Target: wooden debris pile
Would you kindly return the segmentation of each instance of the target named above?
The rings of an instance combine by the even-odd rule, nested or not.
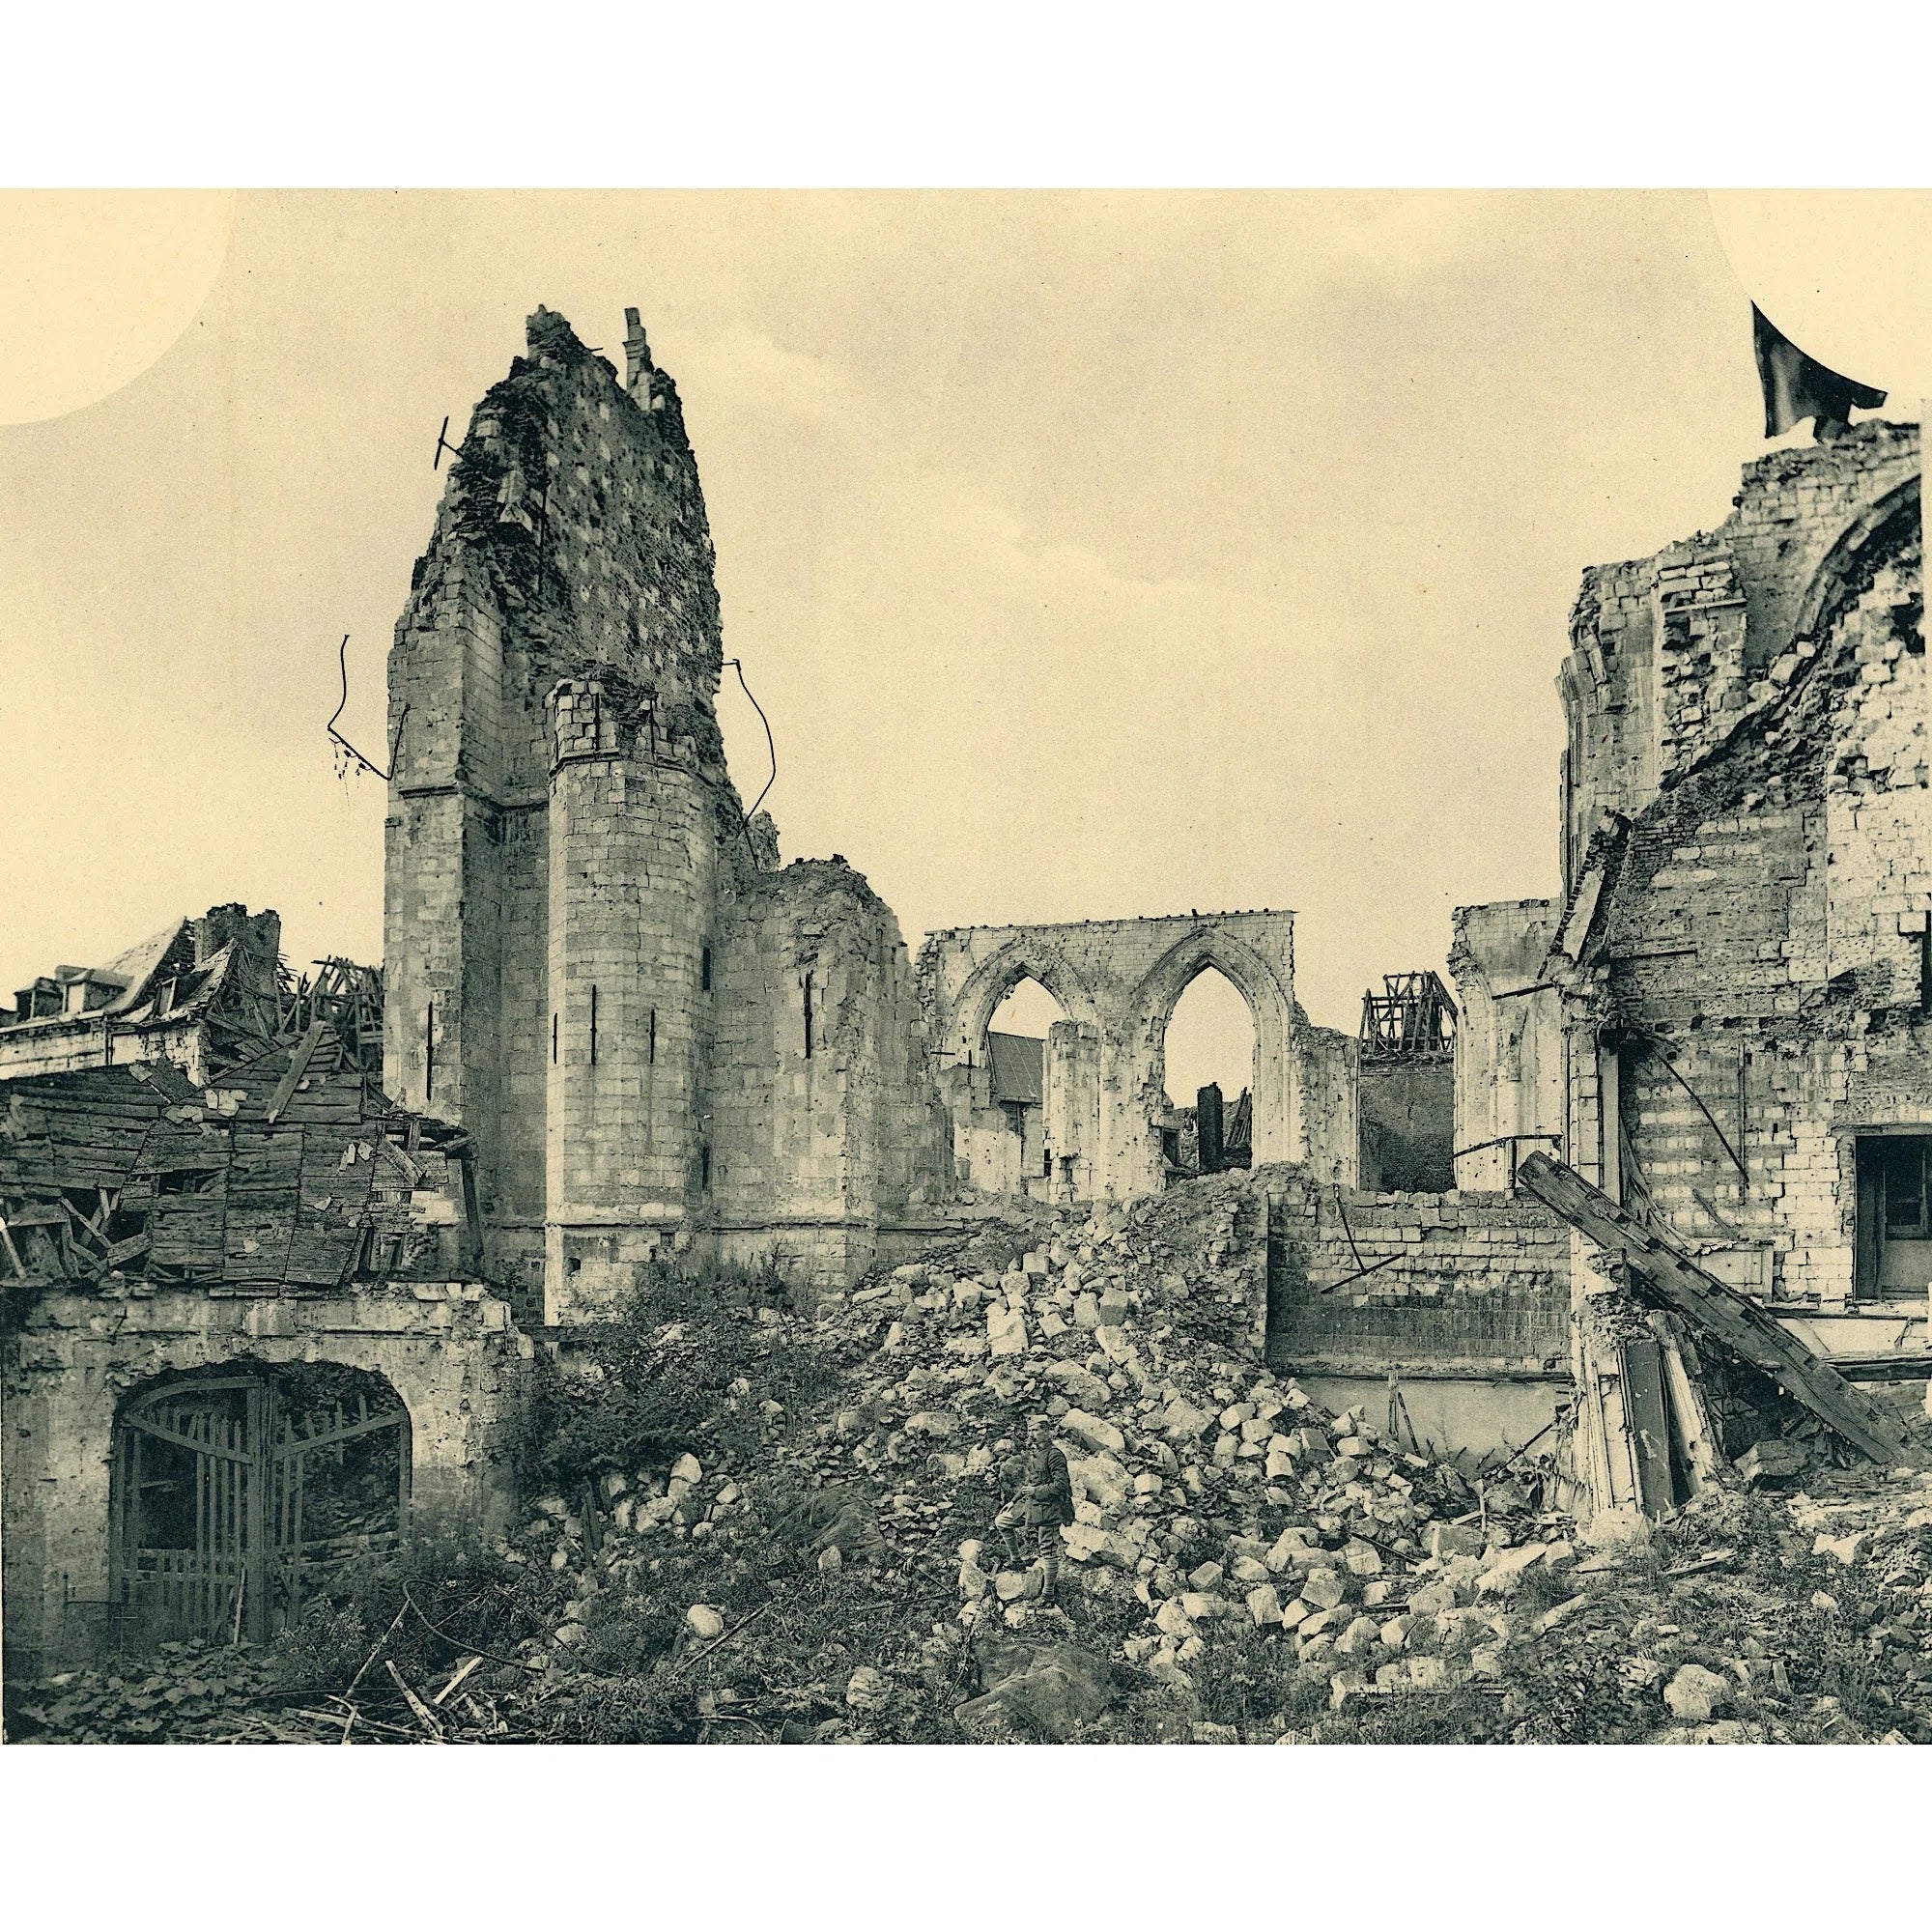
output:
[[[458,1278],[475,1273],[480,1243],[468,1138],[460,1130],[392,1107],[375,1082],[381,1018],[359,969],[342,968],[294,985],[269,1041],[258,1033],[233,1033],[221,1070],[201,1087],[170,1062],[30,1076],[0,1089],[0,1278],[16,1291],[116,1279],[157,1287],[195,1284],[214,1292],[330,1293],[352,1278]]]
[[[1794,1439],[1831,1436],[1871,1461],[1889,1466],[1911,1455],[1903,1419],[1866,1396],[1762,1305],[1707,1272],[1665,1236],[1634,1217],[1565,1165],[1539,1151],[1519,1168],[1518,1184],[1599,1245],[1630,1293],[1603,1299],[1578,1349],[1584,1364],[1572,1444],[1577,1474],[1600,1507],[1636,1506],[1652,1517],[1694,1497],[1729,1468],[1747,1480],[1793,1474],[1810,1459],[1793,1447]]]

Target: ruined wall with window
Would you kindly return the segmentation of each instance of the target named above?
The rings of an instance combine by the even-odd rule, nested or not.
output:
[[[1223,974],[1246,1001],[1255,1037],[1249,1092],[1251,1162],[1311,1161],[1349,1185],[1355,1179],[1357,1124],[1351,1043],[1310,1025],[1293,997],[1293,915],[1258,911],[1045,925],[957,928],[929,935],[919,958],[919,984],[929,1050],[952,1123],[953,1154],[969,1186],[999,1166],[997,1137],[1006,1127],[992,1091],[985,1042],[987,1028],[1002,1001],[1022,980],[1033,979],[1058,1001],[1065,1016],[1048,1039],[1049,1148],[1065,1198],[1128,1200],[1164,1186],[1162,1123],[1172,1110],[1164,1086],[1164,1043],[1168,1021],[1187,985],[1210,968]]]
[[[1916,1179],[1932,1123],[1932,983],[1925,927],[1932,897],[1932,813],[1928,813],[1918,436],[1912,426],[1872,422],[1814,448],[1778,451],[1748,467],[1733,518],[1714,532],[1586,581],[1563,684],[1576,753],[1565,842],[1571,887],[1554,946],[1570,1065],[1566,1132],[1573,1165],[1697,1253],[1714,1271],[1784,1303],[1842,1306],[1853,1297],[1922,1297],[1932,1273]],[[1646,585],[1645,643],[1632,647],[1631,585]],[[1627,586],[1613,616],[1605,599],[1611,580]]]
[[[770,820],[749,821],[725,767],[714,701],[724,659],[709,526],[678,396],[631,311],[624,379],[550,310],[529,321],[526,352],[474,411],[397,631],[389,670],[392,770],[386,853],[387,1080],[400,1098],[471,1129],[490,1268],[556,1322],[603,1313],[666,1244],[723,1236],[781,1253],[813,1274],[869,1251],[881,1225],[943,1195],[948,1178],[931,1135],[906,1130],[926,1106],[906,963],[891,916],[866,889],[827,897],[779,865]],[[814,974],[823,978],[810,1062],[800,1011]]]

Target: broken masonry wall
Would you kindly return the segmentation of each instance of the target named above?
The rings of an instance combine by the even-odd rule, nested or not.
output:
[[[911,967],[895,918],[859,873],[838,859],[798,863],[749,881],[729,905],[716,958],[719,989],[711,1101],[710,1220],[722,1255],[744,1262],[773,1260],[789,1277],[820,1284],[848,1280],[898,1237],[924,1230],[952,1190],[941,1119],[923,1062]]]
[[[1772,452],[1747,467],[1731,515],[1719,528],[1668,547],[1652,557],[1595,567],[1586,572],[1571,619],[1571,649],[1559,679],[1568,730],[1564,776],[1564,878],[1566,891],[1576,882],[1591,832],[1605,810],[1634,816],[1673,778],[1719,744],[1748,709],[1754,685],[1814,614],[1804,602],[1852,523],[1918,474],[1918,427],[1872,420],[1833,442]]]
[[[424,1283],[325,1296],[214,1296],[189,1290],[51,1292],[42,1294],[5,1345],[0,1419],[4,1433],[5,1629],[9,1669],[27,1677],[86,1659],[100,1634],[109,1582],[111,1449],[117,1405],[128,1391],[157,1376],[213,1367],[330,1362],[378,1373],[396,1390],[410,1412],[412,1455],[410,1525],[487,1537],[501,1534],[513,1520],[517,1412],[529,1344],[511,1325],[507,1308],[476,1283]]]
[[[1460,1009],[1453,1056],[1455,1186],[1463,1191],[1495,1191],[1511,1185],[1516,1160],[1532,1151],[1562,1151],[1565,1116],[1565,1047],[1560,997],[1554,986],[1539,986],[1561,915],[1559,901],[1537,899],[1456,908],[1449,962]]]
[[[1100,1042],[1096,1030],[1064,1019],[1049,1027],[1044,1057],[1043,1151],[1041,1162],[1021,1158],[1026,1178],[1039,1174],[1048,1199],[1068,1202],[1093,1199],[1095,1135],[1100,1079]],[[1051,1179],[1042,1172],[1044,1158],[1054,1162]]]
[[[1338,1413],[1360,1405],[1379,1426],[1437,1451],[1483,1455],[1519,1448],[1548,1430],[1572,1393],[1569,1366],[1570,1235],[1536,1204],[1511,1195],[1371,1195],[1325,1185],[1305,1169],[1287,1166],[1241,1177],[1265,1202],[1264,1274],[1251,1284],[1257,1312],[1256,1342],[1267,1359]]]
[[[1295,1034],[1296,1094],[1304,1148],[1303,1158],[1310,1172],[1321,1180],[1347,1187],[1360,1185],[1362,1134],[1359,1041],[1337,1030],[1314,1027],[1303,1023]]]
[[[867,969],[880,1008],[861,1029],[892,1097],[830,1098],[829,1074],[803,1095],[756,966],[727,967],[725,932],[754,929],[769,909],[762,883],[779,863],[769,818],[746,824],[714,715],[723,643],[708,521],[675,386],[656,366],[633,311],[623,377],[542,308],[528,322],[526,352],[475,409],[390,656],[391,794],[387,837],[385,1065],[392,1092],[471,1128],[492,1274],[552,1322],[607,1315],[668,1245],[686,1246],[716,1216],[722,1170],[735,1161],[755,1200],[739,1217],[764,1224],[796,1213],[814,1225],[852,1214],[868,1229],[898,1203],[946,1191],[917,1130],[930,1106],[905,1084],[919,1054],[917,1020],[884,968]],[[739,1060],[713,1093],[713,1043],[722,1037]],[[745,1097],[755,1089],[783,1118],[749,1122]],[[754,1142],[784,1154],[750,1179]],[[773,1058],[754,1069],[742,1057],[754,1037]]]
[[[1253,1156],[1257,1164],[1306,1157],[1309,1144],[1302,1118],[1301,1066],[1326,1062],[1293,998],[1293,914],[1256,911],[1040,925],[956,928],[928,935],[920,954],[918,980],[931,1065],[951,1116],[953,1156],[971,1179],[993,1165],[991,1095],[983,1076],[986,1027],[1008,992],[1028,977],[1040,982],[1091,1042],[1075,1064],[1095,1065],[1092,1103],[1081,1094],[1066,1102],[1082,1143],[1053,1152],[1077,1156],[1076,1172],[1090,1198],[1122,1201],[1160,1191],[1164,1183],[1157,1121],[1169,1111],[1163,1081],[1166,1024],[1186,986],[1211,965],[1243,994],[1255,1028]],[[1353,1164],[1352,1145],[1326,1157]]]
[[[553,688],[570,678],[595,674],[630,722],[649,714],[658,745],[683,739],[723,775],[713,702],[722,653],[708,525],[673,384],[644,359],[630,388],[554,315],[540,308],[528,323],[526,353],[476,407],[440,506],[430,546],[416,566],[389,662],[389,726],[394,756],[386,875],[386,1077],[399,1097],[472,1126],[484,1155],[487,1212],[510,1225],[539,1218],[553,994],[549,984],[548,837],[545,831],[555,745],[547,704]]]
[[[1361,1167],[1358,1184],[1371,1192],[1443,1192],[1456,1185],[1454,1151],[1455,1078],[1452,1059],[1446,1055],[1411,1060],[1363,1060],[1359,1071]]]
[[[1662,790],[1602,852],[1609,886],[1588,925],[1581,962],[1568,962],[1572,1131],[1578,1168],[1656,1219],[1711,1271],[1761,1296],[1842,1307],[1859,1287],[1857,1130],[1932,1123],[1932,1065],[1921,1005],[1921,930],[1932,896],[1923,723],[1926,700],[1918,514],[1913,431],[1874,424],[1855,448],[1781,453],[1747,470],[1734,611],[1747,613],[1731,656],[1748,675],[1741,704],[1721,703],[1721,744],[1671,748]],[[1791,625],[1781,639],[1752,627]],[[1772,571],[1781,544],[1787,582]]]
[[[1296,1371],[1565,1376],[1569,1344],[1570,1232],[1538,1204],[1513,1195],[1337,1193],[1292,1170],[1271,1191],[1268,1346],[1270,1360]]]

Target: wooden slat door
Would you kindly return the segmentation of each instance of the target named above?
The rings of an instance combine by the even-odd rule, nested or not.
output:
[[[394,1396],[371,1402],[368,1393],[290,1406],[264,1378],[241,1377],[173,1384],[137,1399],[117,1422],[114,1448],[111,1597],[119,1611],[122,1647],[137,1650],[187,1637],[264,1640],[298,1612],[319,1578],[356,1555],[387,1553],[400,1545],[410,1474],[409,1417]]]
[[[263,1391],[253,1378],[238,1378],[160,1389],[123,1415],[117,1434],[114,1601],[122,1606],[124,1640],[141,1648],[174,1639],[232,1633],[245,1615],[249,1556],[260,1541],[250,1520],[258,1492],[253,1444]]]

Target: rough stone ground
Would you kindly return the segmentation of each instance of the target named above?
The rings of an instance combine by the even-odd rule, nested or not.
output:
[[[902,1267],[808,1314],[674,1295],[600,1336],[577,1374],[550,1385],[536,1467],[548,1478],[515,1536],[496,1552],[418,1560],[408,1597],[394,1577],[314,1612],[268,1657],[192,1649],[25,1690],[10,1700],[14,1737],[190,1737],[665,1741],[1738,1742],[1932,1741],[1932,1478],[1871,1469],[1805,1472],[1805,1492],[1715,1492],[1668,1524],[1592,1547],[1543,1503],[1548,1471],[1524,1463],[1487,1479],[1406,1451],[1356,1411],[1332,1418],[1253,1352],[1249,1178],[1230,1175],[1122,1211],[986,1230],[948,1260]],[[1031,1414],[1050,1416],[1077,1498],[1050,1596],[1037,1532],[996,1529]],[[476,1652],[487,1653],[439,1704],[440,1688]]]

